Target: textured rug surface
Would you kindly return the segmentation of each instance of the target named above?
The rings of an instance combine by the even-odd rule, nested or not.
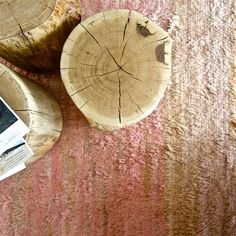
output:
[[[156,22],[170,33],[173,40],[173,71],[171,81],[161,103],[152,115],[135,125],[112,133],[103,132],[91,128],[81,113],[75,106],[68,96],[57,72],[45,75],[28,75],[34,80],[43,85],[56,97],[62,108],[64,119],[64,127],[60,140],[48,154],[21,173],[0,182],[0,236],[7,236],[41,236],[45,235],[60,236],[142,236],[189,235],[217,236],[223,235],[232,236],[236,235],[236,82],[233,65],[235,50],[234,32],[235,20],[233,0],[147,0],[141,1],[135,0],[82,0],[83,19],[102,10],[114,8],[124,8],[135,9]]]

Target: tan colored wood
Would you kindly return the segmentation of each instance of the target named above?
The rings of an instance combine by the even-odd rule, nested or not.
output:
[[[30,131],[25,138],[27,142],[33,151],[35,155],[25,163],[28,164],[37,160],[41,157],[45,155],[54,145],[58,139],[61,133],[62,127],[62,116],[60,108],[56,101],[44,88],[37,84],[21,76],[2,65],[0,65],[0,95],[11,107],[19,116],[25,123],[30,129]]]
[[[71,31],[80,21],[81,8],[78,0],[27,0],[0,0],[0,56],[15,65],[23,69],[36,72],[52,70],[58,67],[62,48],[65,41]]]
[[[171,40],[168,33],[144,16],[134,11],[121,9],[103,12],[88,18],[75,28],[69,36],[64,46],[61,61],[61,73],[62,79],[69,94],[77,106],[83,113],[92,125],[97,128],[107,130],[112,130],[124,127],[135,123],[146,117],[155,109],[164,93],[170,77],[171,69]]]

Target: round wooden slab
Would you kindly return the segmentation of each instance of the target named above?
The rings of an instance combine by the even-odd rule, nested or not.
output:
[[[19,35],[23,32],[26,32],[36,27],[41,23],[44,23],[49,17],[52,13],[56,0],[40,0],[42,1],[34,0],[0,0],[0,13],[1,11],[0,20],[0,39],[3,39]]]
[[[77,0],[66,1],[62,0],[0,0],[0,56],[13,64],[26,70],[38,72],[39,71],[45,71],[54,69],[59,66],[60,56],[63,45],[70,32],[80,21],[80,5]]]
[[[0,64],[0,95],[10,106],[24,122],[30,129],[30,131],[25,138],[27,142],[33,151],[35,155],[25,163],[28,164],[37,160],[41,157],[45,155],[54,145],[58,139],[61,133],[62,129],[62,116],[60,108],[58,104],[54,98],[41,86],[19,75]]]
[[[142,15],[134,11],[120,9],[103,12],[88,18],[75,28],[69,36],[64,46],[61,61],[61,73],[62,79],[69,94],[77,106],[83,113],[92,125],[100,129],[111,130],[117,129],[137,122],[149,115],[157,106],[165,90],[170,77],[171,69],[171,40],[169,36],[165,31],[150,20]]]

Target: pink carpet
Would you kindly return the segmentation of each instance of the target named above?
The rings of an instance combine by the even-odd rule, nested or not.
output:
[[[24,171],[0,183],[0,236],[42,236],[47,235],[60,236],[156,236],[177,235],[232,236],[236,235],[236,83],[233,66],[235,47],[233,24],[235,7],[232,0],[192,0],[147,0],[141,1],[135,0],[82,0],[83,18],[103,10],[114,8],[126,8],[135,9],[156,22],[165,29],[169,26],[173,29],[171,36],[173,40],[173,72],[170,85],[161,104],[152,115],[136,125],[110,133],[99,131],[90,127],[81,113],[70,100],[60,79],[59,72],[41,76],[30,75],[32,79],[42,84],[56,97],[62,108],[64,119],[64,128],[59,142],[47,155]]]

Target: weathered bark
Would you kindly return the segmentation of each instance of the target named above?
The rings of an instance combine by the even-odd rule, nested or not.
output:
[[[48,71],[59,67],[60,56],[63,45],[70,32],[80,21],[80,15],[81,11],[79,1],[77,0],[45,0],[41,1],[35,0],[28,0],[18,1],[20,0],[4,1],[0,0],[0,56],[15,65],[25,70],[36,72]]]
[[[25,123],[30,129],[30,131],[25,138],[27,142],[33,151],[34,152],[34,156],[28,160],[26,164],[28,164],[37,160],[44,155],[52,148],[59,137],[62,129],[62,116],[60,108],[56,101],[44,88],[37,84],[33,82],[26,79],[2,65],[0,65],[0,95],[10,106]]]
[[[157,106],[165,90],[169,80],[171,69],[171,40],[167,32],[166,32],[149,19],[134,11],[124,10],[113,10],[100,13],[88,18],[74,29],[64,45],[61,60],[61,74],[63,81],[70,96],[92,125],[100,129],[108,130],[112,130],[136,123],[150,114]]]

